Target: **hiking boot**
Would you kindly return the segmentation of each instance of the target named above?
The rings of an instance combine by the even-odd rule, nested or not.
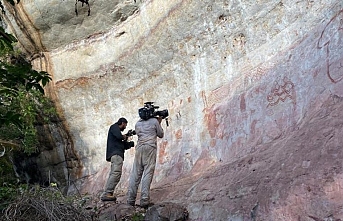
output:
[[[135,202],[128,202],[128,205],[135,206]]]
[[[154,203],[146,203],[148,204],[145,203],[143,204],[141,204],[140,207],[145,209],[149,209],[147,208],[150,207],[154,205]]]
[[[103,195],[102,193],[101,200],[102,201],[116,201],[116,197],[113,195],[109,193],[104,193]]]

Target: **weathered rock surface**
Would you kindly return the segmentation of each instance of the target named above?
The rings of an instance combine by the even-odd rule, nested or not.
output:
[[[101,203],[96,205],[91,206],[92,209],[97,208],[97,220],[103,221],[112,220],[135,220],[158,221],[184,221],[188,220],[188,212],[185,207],[178,204],[169,202],[156,204],[146,209],[142,208],[138,206],[130,206],[125,203],[121,202],[109,202],[105,203]]]
[[[256,145],[253,150],[244,157],[229,164],[221,163],[203,173],[196,172],[176,181],[157,187],[153,190],[153,200],[157,202],[165,201],[182,202],[187,203],[187,209],[190,213],[190,220],[227,220],[244,221],[248,220],[281,221],[293,221],[343,220],[343,213],[341,200],[343,196],[343,176],[342,172],[343,166],[342,162],[343,154],[343,98],[334,95],[328,97],[318,109],[309,112],[295,130],[284,135],[266,144]]]
[[[229,1],[225,0],[209,1],[172,0],[168,1],[90,1],[91,15],[87,15],[88,8],[79,6],[79,15],[75,16],[74,7],[75,1],[52,0],[47,3],[42,1],[21,1],[14,9],[7,7],[8,28],[18,35],[25,50],[30,54],[36,67],[50,72],[54,78],[48,92],[58,104],[73,141],[73,148],[82,160],[82,171],[72,180],[82,192],[97,193],[103,188],[109,168],[104,159],[108,127],[123,115],[129,120],[129,129],[133,128],[138,117],[137,110],[147,101],[156,101],[161,108],[168,108],[170,115],[170,127],[165,127],[165,137],[159,141],[158,161],[153,186],[153,200],[160,202],[181,202],[186,204],[191,220],[343,220],[339,199],[342,193],[341,150],[341,98],[343,94],[343,4],[341,0],[304,1],[289,0]],[[134,148],[126,152],[122,179],[116,192],[125,192],[134,154]],[[76,191],[75,186],[70,186],[70,192]]]
[[[137,11],[139,3],[135,4],[134,1],[125,0],[105,1],[106,0],[89,1],[89,7],[81,1],[68,0],[56,1],[33,0],[35,1],[22,1],[13,8],[7,1],[1,1],[6,4],[9,12],[3,15],[6,19],[11,20],[10,25],[12,30],[19,37],[19,41],[27,52],[32,53],[44,52],[63,47],[68,45],[72,42],[81,41],[94,35],[100,35],[106,32],[115,26],[120,24]],[[88,17],[88,8],[91,12]]]
[[[154,205],[147,210],[145,216],[145,220],[154,221],[183,221],[188,220],[188,211],[182,206],[174,203],[166,202],[168,203],[158,204]]]

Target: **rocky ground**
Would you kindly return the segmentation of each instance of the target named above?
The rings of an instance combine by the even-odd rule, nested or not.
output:
[[[116,201],[101,202],[97,197],[92,199],[90,203],[86,206],[86,210],[89,210],[95,220],[106,221],[111,220],[118,221],[116,220],[127,221],[140,221],[147,220],[151,221],[166,220],[174,220],[183,221],[188,220],[188,212],[186,208],[178,204],[169,202],[157,202],[153,204],[147,208],[143,208],[138,205],[133,206],[126,204],[126,199],[125,195],[120,195]]]

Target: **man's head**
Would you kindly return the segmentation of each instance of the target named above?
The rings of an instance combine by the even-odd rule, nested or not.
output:
[[[125,118],[121,117],[123,118],[119,118],[119,119],[116,123],[118,124],[121,131],[124,131],[127,125],[128,122]]]

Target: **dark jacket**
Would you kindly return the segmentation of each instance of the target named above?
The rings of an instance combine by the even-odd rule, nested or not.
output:
[[[124,139],[118,124],[116,123],[112,125],[111,125],[108,132],[107,145],[106,157],[106,161],[111,161],[111,157],[114,155],[118,155],[122,157],[124,160],[124,154],[125,148],[123,139]]]

